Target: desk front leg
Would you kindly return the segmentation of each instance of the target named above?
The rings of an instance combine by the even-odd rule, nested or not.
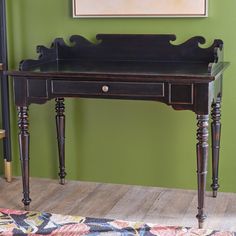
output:
[[[30,191],[29,190],[29,135],[28,128],[29,124],[28,117],[28,109],[27,105],[22,107],[18,107],[18,121],[19,133],[18,137],[19,139],[20,157],[22,173],[23,193],[23,197],[22,201],[24,204],[25,210],[29,210],[29,207],[31,200],[29,196]]]
[[[221,104],[221,98],[220,95],[212,105],[212,114],[211,112],[212,120],[211,126],[212,134],[212,185],[211,185],[213,192],[213,197],[216,197],[217,195],[217,191],[219,187],[218,181],[219,157],[220,144],[221,126],[220,117],[221,119],[221,110],[220,112]]]
[[[197,138],[198,142],[196,147],[197,149],[197,170],[198,190],[198,212],[197,216],[199,224],[199,228],[203,228],[204,221],[206,218],[204,207],[205,196],[206,182],[207,169],[208,151],[208,125],[209,115],[197,115],[197,121],[198,119],[197,127],[198,125],[197,134]]]
[[[65,169],[65,119],[64,110],[65,112],[64,98],[57,98],[55,99],[56,103],[55,109],[57,114],[56,113],[56,118],[57,136],[58,145],[59,161],[59,170],[60,184],[64,185],[65,183],[65,178],[66,174]]]

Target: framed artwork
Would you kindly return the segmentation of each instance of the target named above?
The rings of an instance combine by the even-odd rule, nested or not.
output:
[[[208,0],[73,0],[73,17],[207,17],[208,7]]]

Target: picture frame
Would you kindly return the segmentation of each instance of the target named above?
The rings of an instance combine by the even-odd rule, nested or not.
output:
[[[101,17],[105,18],[110,17],[208,17],[208,0],[72,0],[73,10],[73,18],[96,17]]]

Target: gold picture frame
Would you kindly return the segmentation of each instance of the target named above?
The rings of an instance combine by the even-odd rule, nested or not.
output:
[[[73,0],[73,18],[92,17],[208,17],[208,0]]]

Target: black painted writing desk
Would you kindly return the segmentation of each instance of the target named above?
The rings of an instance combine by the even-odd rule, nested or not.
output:
[[[65,132],[64,97],[100,98],[109,99],[127,99],[152,100],[165,103],[177,110],[190,110],[196,113],[197,117],[197,168],[198,190],[198,215],[199,227],[202,227],[205,218],[204,207],[204,199],[206,182],[208,151],[208,123],[210,111],[212,119],[212,137],[213,179],[212,188],[214,197],[216,197],[218,186],[218,171],[220,136],[220,111],[222,92],[222,73],[229,63],[223,62],[223,41],[215,40],[209,48],[202,48],[198,45],[206,41],[201,37],[194,37],[179,45],[174,45],[175,35],[115,35],[101,34],[96,37],[99,42],[93,43],[80,36],[71,36],[71,46],[66,45],[62,39],[56,39],[50,48],[38,46],[39,59],[35,60],[28,60],[22,61],[19,71],[8,72],[14,77],[14,85],[15,103],[18,108],[18,116],[20,155],[22,166],[23,192],[23,203],[27,209],[31,200],[29,194],[29,155],[28,106],[32,103],[42,104],[51,99],[55,98],[56,104],[56,121],[58,141],[60,170],[59,174],[61,184],[65,183],[65,155],[64,142]]]

